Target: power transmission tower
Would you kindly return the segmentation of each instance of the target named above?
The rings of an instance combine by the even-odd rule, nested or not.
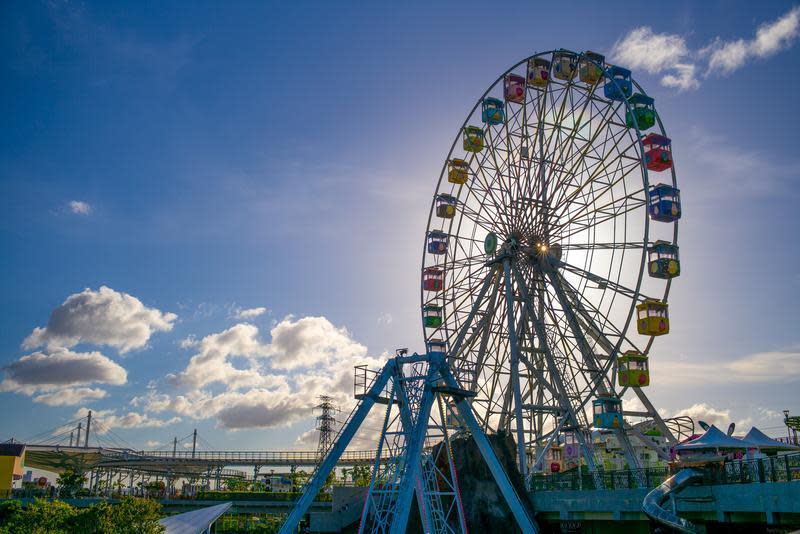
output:
[[[321,411],[316,419],[316,430],[319,431],[319,438],[317,454],[320,461],[324,458],[330,449],[333,443],[335,426],[337,422],[334,416],[339,410],[333,403],[333,398],[325,395],[318,396],[320,403],[313,409]]]

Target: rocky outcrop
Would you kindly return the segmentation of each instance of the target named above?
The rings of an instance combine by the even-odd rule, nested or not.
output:
[[[451,438],[452,451],[469,532],[494,533],[504,533],[521,532],[491,473],[471,435],[464,433]],[[518,494],[527,508],[530,516],[534,515],[522,478],[516,466],[516,445],[511,435],[504,433],[486,435],[497,457],[504,468]],[[410,519],[408,532],[422,532],[417,508],[415,502]],[[442,471],[447,472],[447,454],[437,454],[437,464]]]

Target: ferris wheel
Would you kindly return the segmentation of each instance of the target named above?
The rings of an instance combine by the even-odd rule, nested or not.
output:
[[[669,140],[651,99],[625,68],[606,64],[604,56],[561,49],[537,54],[518,63],[500,76],[479,99],[464,122],[443,165],[429,215],[422,263],[421,310],[427,348],[445,352],[461,388],[473,392],[472,409],[485,430],[512,432],[516,440],[521,474],[542,470],[552,449],[569,443],[592,472],[600,468],[592,437],[600,432],[615,435],[629,466],[640,466],[631,444],[637,438],[665,459],[676,440],[670,425],[664,422],[642,389],[651,384],[648,362],[655,337],[669,333],[668,296],[672,278],[680,274],[677,239],[681,206]],[[621,399],[632,392],[641,402],[638,411],[624,410]],[[655,429],[662,441],[644,439],[643,432]]]

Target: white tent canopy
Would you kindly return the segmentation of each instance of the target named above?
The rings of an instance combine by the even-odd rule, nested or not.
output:
[[[688,442],[680,444],[675,447],[676,452],[701,450],[716,449],[745,449],[754,447],[755,446],[742,440],[729,436],[717,428],[713,424],[704,434],[697,438]]]
[[[744,442],[751,448],[757,448],[762,450],[779,451],[800,450],[800,447],[778,441],[767,436],[756,427],[752,427],[742,440]]]

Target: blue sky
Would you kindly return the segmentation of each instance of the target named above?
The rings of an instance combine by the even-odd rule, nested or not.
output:
[[[61,424],[90,407],[123,440],[137,447],[186,435],[195,427],[213,446],[243,449],[297,447],[313,441],[309,404],[317,392],[334,391],[346,397],[352,363],[377,360],[400,345],[420,349],[418,270],[427,214],[441,165],[462,121],[482,92],[509,66],[537,51],[556,48],[593,49],[624,60],[652,96],[672,140],[684,206],[680,240],[683,270],[670,296],[672,331],[653,351],[650,398],[669,415],[683,411],[718,421],[762,424],[780,435],[780,409],[800,410],[800,338],[797,327],[800,292],[795,125],[798,121],[798,13],[790,2],[674,2],[670,7],[620,2],[562,4],[408,3],[129,3],[10,2],[0,7],[0,268],[0,362],[4,367],[2,436],[23,438]],[[65,371],[56,385],[30,371],[34,359],[37,372]],[[280,364],[265,373],[249,372],[267,355]],[[197,362],[214,361],[215,377]]]

